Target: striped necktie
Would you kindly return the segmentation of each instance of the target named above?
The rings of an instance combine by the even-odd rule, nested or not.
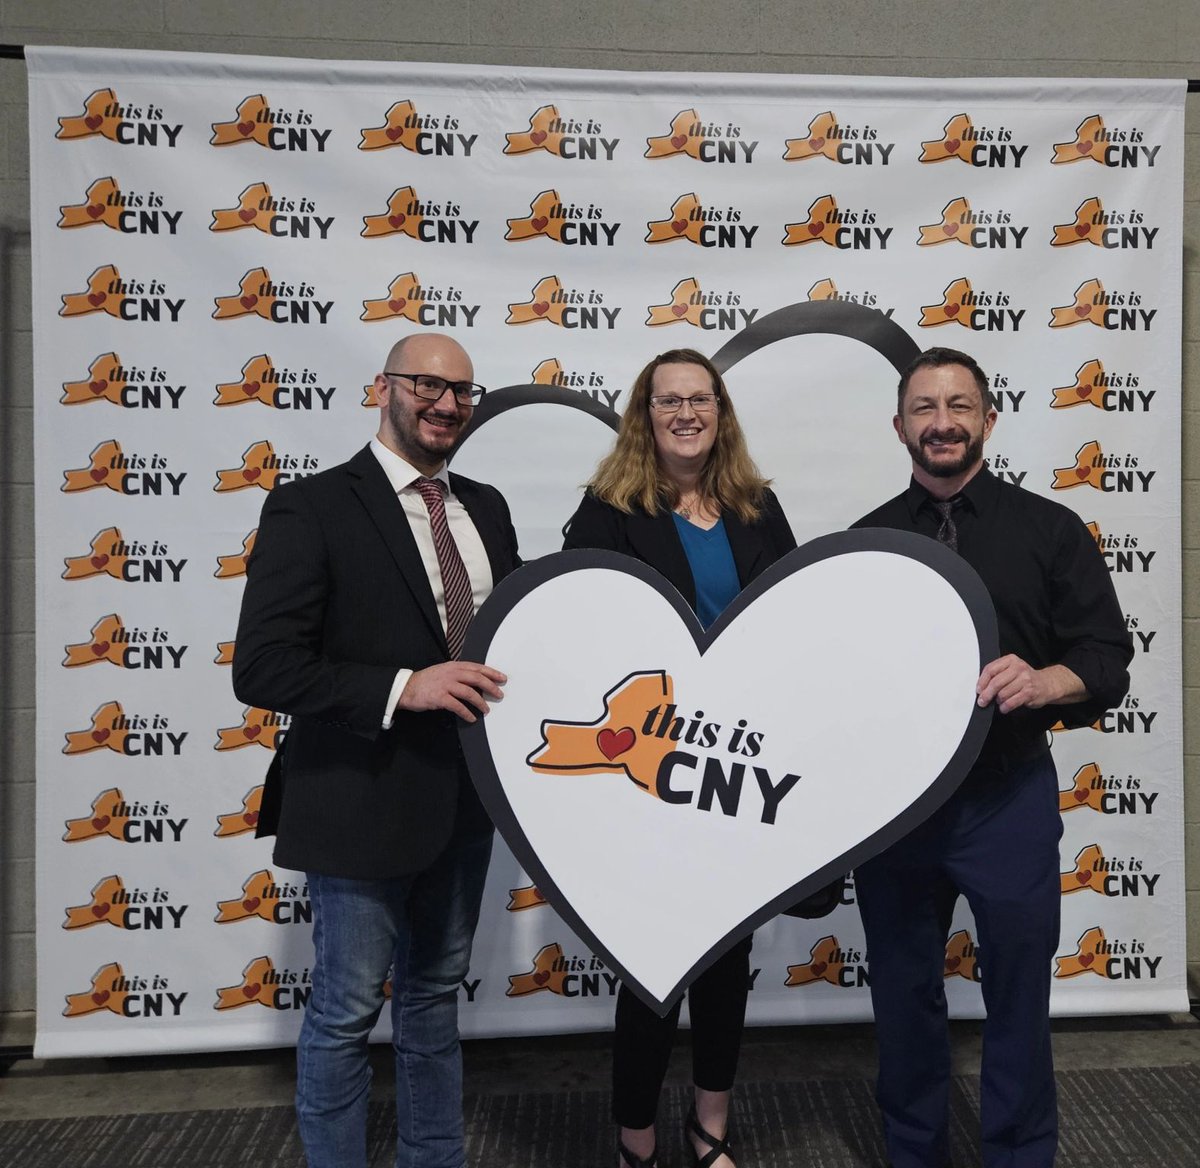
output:
[[[438,480],[419,477],[412,484],[422,497],[429,513],[433,541],[442,579],[446,617],[446,638],[450,657],[454,659],[460,657],[468,625],[474,614],[473,592],[469,576],[449,527],[445,509],[443,484]]]

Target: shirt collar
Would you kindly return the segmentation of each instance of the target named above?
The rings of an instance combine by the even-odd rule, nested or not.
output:
[[[977,515],[984,513],[994,500],[999,482],[986,467],[982,467],[971,479],[958,494],[957,498],[961,499],[964,506]],[[911,479],[909,486],[902,496],[914,522],[922,508],[931,507],[933,496],[921,485],[915,479]]]
[[[395,493],[411,487],[416,478],[428,477],[443,483],[448,495],[450,491],[450,487],[447,467],[445,463],[432,475],[426,477],[401,456],[384,445],[378,438],[374,436],[369,443],[371,451],[382,467]]]

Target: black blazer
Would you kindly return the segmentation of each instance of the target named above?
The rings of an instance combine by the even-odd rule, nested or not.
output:
[[[651,515],[639,509],[629,515],[598,499],[588,492],[564,530],[564,550],[576,548],[601,548],[633,556],[660,572],[683,596],[694,610],[696,604],[695,585],[682,543],[670,511],[664,511]],[[771,564],[796,547],[796,541],[775,494],[769,490],[765,494],[763,513],[755,524],[744,524],[733,511],[723,513],[724,523],[740,584],[743,588]]]
[[[247,571],[233,665],[234,692],[243,703],[291,715],[291,726],[266,779],[258,835],[277,834],[274,862],[288,868],[363,879],[386,878],[423,870],[444,847],[454,824],[461,787],[477,809],[460,753],[455,716],[446,712],[396,713],[390,730],[381,730],[387,699],[398,668],[421,669],[448,659],[444,632],[426,572],[402,506],[378,461],[367,446],[344,465],[275,488],[265,502]],[[464,505],[484,543],[495,583],[518,565],[516,538],[506,503],[496,488],[451,474],[451,489]]]

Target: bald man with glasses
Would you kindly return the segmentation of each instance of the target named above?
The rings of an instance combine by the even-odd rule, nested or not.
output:
[[[466,351],[449,336],[420,333],[395,343],[374,383],[381,416],[377,436],[346,463],[274,489],[265,503],[248,568],[233,665],[234,690],[242,702],[291,715],[291,728],[268,773],[257,835],[275,835],[274,863],[305,872],[313,911],[313,983],[297,1047],[297,1116],[310,1168],[367,1168],[368,1037],[385,1002],[384,986],[390,975],[398,1134],[397,1165],[407,1168],[461,1168],[464,1161],[456,991],[467,974],[493,831],[467,775],[456,727],[486,714],[507,678],[494,668],[460,659],[465,632],[475,611],[497,582],[520,562],[508,507],[497,489],[446,471],[482,393]]]

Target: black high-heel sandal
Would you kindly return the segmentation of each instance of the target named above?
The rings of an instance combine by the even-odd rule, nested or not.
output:
[[[657,1150],[653,1151],[648,1158],[639,1158],[618,1138],[618,1151],[625,1164],[630,1168],[657,1168]]]
[[[685,1124],[685,1142],[693,1157],[693,1168],[710,1168],[723,1154],[733,1160],[733,1152],[727,1129],[726,1136],[718,1139],[704,1129],[700,1124],[693,1104],[689,1111]],[[710,1150],[702,1156],[696,1152],[689,1137],[693,1135],[708,1145]]]

